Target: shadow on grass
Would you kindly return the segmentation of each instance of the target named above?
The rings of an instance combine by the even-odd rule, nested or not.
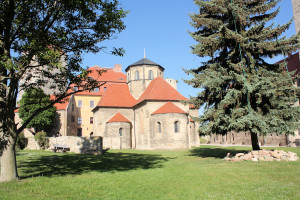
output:
[[[22,161],[19,166],[20,169],[25,176],[21,176],[21,179],[25,179],[30,177],[39,176],[43,176],[50,177],[60,175],[58,176],[69,175],[77,175],[92,171],[103,172],[125,171],[139,169],[143,169],[158,168],[162,167],[162,163],[167,161],[173,158],[164,158],[159,155],[147,154],[121,153],[110,153],[108,152],[103,155],[72,154],[53,155],[51,154],[48,156],[43,156],[32,158],[29,157],[26,161]]]
[[[238,153],[246,153],[250,151],[244,150],[229,149],[225,148],[195,148],[190,150],[190,156],[194,156],[206,158],[207,157],[223,158],[227,156],[227,155],[229,152],[231,156],[235,156]]]

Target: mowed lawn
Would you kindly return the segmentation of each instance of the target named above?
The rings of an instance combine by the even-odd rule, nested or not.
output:
[[[19,151],[17,155],[19,173],[22,180],[16,182],[0,183],[0,199],[89,199],[134,199],[138,200],[147,199],[151,200],[160,199],[184,199],[188,200],[199,199],[300,199],[300,161],[294,162],[252,162],[248,161],[238,162],[229,162],[222,159],[229,152],[233,154],[251,150],[250,147],[222,147],[205,146],[189,150],[163,151],[117,150],[110,150],[104,155],[85,155],[68,153],[64,154],[45,151]],[[300,156],[300,148],[275,148],[295,152]]]

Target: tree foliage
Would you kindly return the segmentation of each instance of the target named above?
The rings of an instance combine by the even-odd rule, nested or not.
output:
[[[65,97],[77,92],[84,90],[90,90],[99,84],[94,81],[86,81],[88,73],[85,69],[80,66],[83,53],[97,53],[105,50],[105,46],[101,46],[101,42],[107,40],[114,38],[115,34],[120,32],[125,29],[123,19],[127,13],[120,6],[118,0],[8,0],[2,0],[0,3],[0,156],[2,153],[1,162],[1,176],[2,180],[11,180],[17,178],[17,173],[14,160],[12,158],[16,139],[18,135],[30,122],[40,112],[51,107],[57,102],[62,101]],[[14,110],[16,107],[16,100],[18,93],[32,87],[41,88],[50,84],[50,89],[54,89],[56,98],[51,101],[51,104],[37,110],[19,127],[16,126],[14,119]],[[115,55],[121,55],[125,52],[120,48],[114,48],[110,52]],[[80,86],[81,90],[75,91],[70,90],[74,84]],[[81,76],[77,76],[80,72]]]
[[[248,1],[240,0],[213,0],[209,1],[201,0],[194,0],[199,7],[199,13],[191,14],[192,26],[197,30],[189,33],[198,43],[192,47],[192,53],[202,57],[209,57],[208,61],[203,62],[198,68],[186,71],[194,76],[186,82],[194,87],[204,89],[191,99],[191,103],[199,107],[204,106],[204,114],[198,118],[201,127],[200,132],[206,134],[216,133],[225,134],[230,131],[249,131],[251,134],[252,146],[255,150],[259,148],[257,135],[270,133],[293,134],[300,116],[299,107],[291,107],[299,95],[299,89],[293,86],[294,78],[290,79],[283,63],[269,64],[264,59],[282,54],[282,52],[289,53],[297,49],[298,34],[288,39],[280,36],[290,27],[292,20],[286,24],[274,26],[272,22],[280,10],[275,8],[279,0],[252,0]]]
[[[34,112],[40,108],[46,107],[47,106],[51,103],[50,96],[45,94],[41,88],[30,88],[22,95],[22,99],[18,102],[19,108],[19,116],[22,120],[23,123],[27,121],[27,120]],[[50,128],[50,127],[55,121],[56,110],[54,106],[50,108],[41,112],[37,115],[28,123],[26,127],[29,128],[35,128],[36,131],[46,130]]]

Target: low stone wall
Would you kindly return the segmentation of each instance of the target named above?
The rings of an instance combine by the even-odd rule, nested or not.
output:
[[[41,148],[38,143],[35,139],[36,138],[28,138],[27,137],[28,141],[27,145],[25,149],[28,150],[40,150]]]
[[[102,137],[97,136],[93,137],[87,137],[67,136],[62,136],[60,137],[52,137],[48,138],[49,140],[49,148],[46,150],[52,150],[54,147],[54,145],[62,145],[70,147],[70,152],[79,153],[101,153],[103,149],[102,142]],[[39,150],[40,148],[37,142],[34,138],[28,138],[28,144],[26,148],[26,149],[33,150]]]
[[[258,161],[295,161],[299,160],[299,158],[296,153],[290,152],[285,152],[281,150],[271,150],[271,151],[262,149],[264,150],[254,151],[252,151],[248,153],[238,153],[233,157],[230,156],[230,153],[228,153],[224,160],[229,161],[243,161],[245,160],[257,162]]]

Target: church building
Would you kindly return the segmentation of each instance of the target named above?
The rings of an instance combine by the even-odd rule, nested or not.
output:
[[[199,137],[197,133],[197,126],[190,116],[198,117],[198,109],[184,102],[188,99],[180,94],[176,88],[176,81],[172,79],[168,79],[164,80],[164,68],[148,59],[144,58],[133,64],[128,66],[125,70],[127,74],[127,82],[109,83],[107,89],[94,109],[92,110],[94,122],[93,127],[93,135],[103,137],[103,146],[115,149],[129,148],[144,149],[165,149],[188,148],[195,146],[200,146]]]

